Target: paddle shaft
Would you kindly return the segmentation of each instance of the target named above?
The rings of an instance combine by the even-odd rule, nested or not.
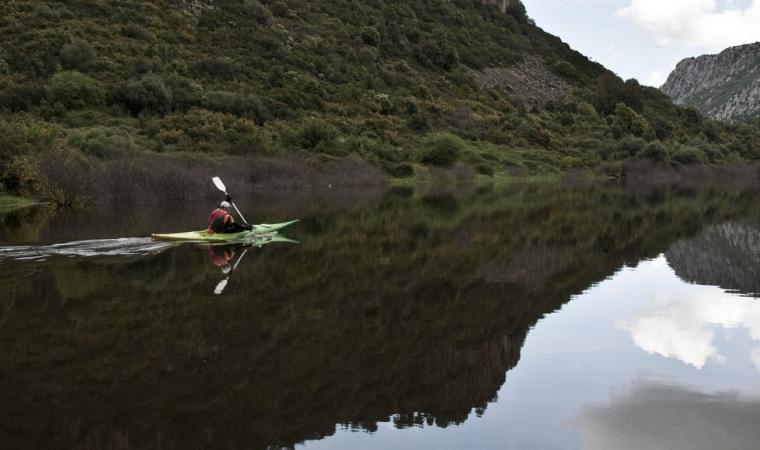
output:
[[[212,177],[212,181],[217,188],[221,191],[224,192],[227,197],[231,199],[231,197],[227,191],[226,187],[222,181],[219,177]],[[234,208],[237,213],[243,221],[245,225],[250,225],[245,218],[235,204],[235,203],[230,200],[230,202]]]
[[[241,255],[234,265],[230,274],[235,271],[237,267],[244,258],[250,247],[246,247],[246,248]]]
[[[247,221],[235,204],[236,203],[232,202],[231,203],[237,213],[241,218],[243,220],[244,224],[249,225]]]

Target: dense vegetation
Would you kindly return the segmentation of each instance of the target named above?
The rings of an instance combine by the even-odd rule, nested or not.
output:
[[[639,158],[676,166],[760,158],[758,127],[749,124],[725,125],[705,119],[695,110],[676,107],[660,92],[631,80],[624,82],[533,24],[519,3],[505,14],[470,0],[401,2],[373,0],[158,0],[153,2],[89,0],[75,2],[16,0],[0,4],[0,172],[5,190],[22,194],[37,190],[61,196],[60,171],[106,178],[118,161],[140,161],[138,174],[156,166],[153,153],[173,156],[165,161],[200,165],[232,158],[279,158],[290,153],[313,167],[353,154],[395,177],[412,176],[424,166],[466,167],[485,176],[515,173],[535,173],[603,166],[617,173],[620,161]],[[510,90],[511,86],[486,88],[477,83],[477,74],[488,68],[512,68],[538,54],[549,73],[568,84],[564,95],[538,100]]]

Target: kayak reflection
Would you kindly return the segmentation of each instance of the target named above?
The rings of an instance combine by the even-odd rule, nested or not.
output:
[[[246,244],[215,245],[211,244],[207,245],[209,256],[213,265],[217,266],[225,276],[216,286],[213,291],[215,295],[221,295],[224,291],[228,283],[230,278],[244,258],[248,251],[254,246],[260,248],[264,245],[274,243],[289,243],[298,244],[299,242],[281,235],[274,234],[272,235],[255,237],[254,240]]]

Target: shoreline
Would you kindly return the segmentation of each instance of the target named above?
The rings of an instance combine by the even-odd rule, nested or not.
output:
[[[247,196],[270,191],[320,191],[406,187],[433,188],[448,188],[462,186],[487,187],[508,186],[518,184],[546,184],[569,185],[596,183],[608,183],[637,188],[653,188],[674,185],[692,186],[703,185],[714,185],[760,187],[760,165],[749,163],[730,163],[718,165],[695,165],[675,168],[641,161],[632,161],[623,165],[617,173],[612,174],[598,168],[580,169],[547,173],[517,174],[498,172],[492,175],[477,174],[469,165],[460,164],[450,168],[445,168],[416,165],[412,176],[404,177],[394,177],[363,162],[357,165],[355,160],[347,159],[352,163],[334,172],[327,170],[312,170],[309,177],[302,177],[303,171],[287,170],[287,164],[276,168],[269,173],[269,179],[255,176],[261,173],[254,162],[246,168],[252,169],[251,175],[242,167],[237,167],[226,178],[236,185],[236,197]],[[114,181],[106,177],[93,177],[101,192],[112,190],[109,196],[97,201],[81,191],[73,194],[85,203],[118,204],[145,204],[162,200],[162,196],[149,191],[152,195],[127,195],[123,187],[109,185]],[[206,177],[212,173],[199,173],[191,169],[174,174],[188,179],[182,188],[190,191],[171,201],[212,198],[216,192],[206,188]],[[46,199],[43,192],[41,199],[27,198],[9,194],[0,194],[0,210],[5,211],[32,206],[56,204],[55,198]],[[348,174],[355,168],[370,175],[354,179]],[[164,184],[156,191],[169,193],[173,190]],[[217,166],[212,171],[222,173],[228,168]]]

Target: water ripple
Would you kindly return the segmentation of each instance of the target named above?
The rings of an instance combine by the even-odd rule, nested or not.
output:
[[[38,261],[54,256],[77,257],[118,256],[138,256],[155,254],[177,244],[166,242],[157,242],[149,238],[119,238],[117,239],[108,239],[86,240],[55,244],[44,246],[10,246],[0,247],[0,260],[10,260],[23,261],[27,260]]]

